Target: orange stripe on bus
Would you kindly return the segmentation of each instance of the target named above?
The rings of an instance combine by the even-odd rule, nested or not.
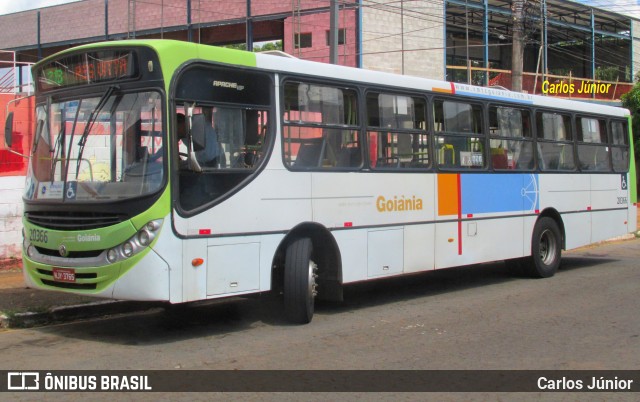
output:
[[[450,89],[440,88],[432,88],[433,93],[434,92],[441,93],[451,94],[454,92]]]
[[[459,215],[458,202],[458,174],[437,174],[438,186],[438,215],[442,216],[445,215]]]

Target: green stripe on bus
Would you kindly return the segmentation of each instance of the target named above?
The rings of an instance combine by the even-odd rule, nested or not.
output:
[[[629,116],[628,119],[629,135],[630,147],[629,151],[630,155],[629,165],[629,173],[630,189],[631,203],[636,205],[637,201],[637,177],[634,146],[634,141],[632,127],[632,116]]]

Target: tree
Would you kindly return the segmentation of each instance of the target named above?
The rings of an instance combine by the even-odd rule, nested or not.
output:
[[[266,42],[262,44],[254,44],[253,51],[258,52],[272,50],[278,50],[283,51],[283,46],[282,39],[278,41]],[[237,44],[224,45],[223,47],[239,50],[246,50],[246,43],[239,43]]]
[[[632,134],[635,152],[636,172],[638,172],[638,164],[640,161],[640,74],[636,78],[636,83],[632,89],[627,93],[621,96],[622,106],[628,109],[632,115]],[[640,179],[638,176],[636,180]],[[638,188],[640,188],[640,182],[639,184]]]
[[[283,44],[282,40],[278,40],[280,41],[271,42],[263,43],[265,44],[260,47],[259,45],[254,46],[254,51],[266,51],[275,50],[282,51],[283,49]]]

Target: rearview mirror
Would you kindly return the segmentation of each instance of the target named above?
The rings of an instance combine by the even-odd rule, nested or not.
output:
[[[13,112],[10,112],[7,116],[5,123],[5,143],[7,148],[10,148],[12,145],[13,122],[13,116],[14,116]]]

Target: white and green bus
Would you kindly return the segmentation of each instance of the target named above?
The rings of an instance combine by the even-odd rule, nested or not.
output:
[[[312,319],[315,299],[341,300],[344,284],[503,259],[530,276],[550,277],[558,270],[562,251],[636,231],[636,182],[628,111],[618,108],[304,61],[288,57],[246,52],[167,40],[137,40],[87,45],[66,50],[39,62],[32,68],[36,87],[35,133],[24,193],[24,277],[29,287],[110,298],[178,303],[266,292],[282,294],[288,319],[304,324]],[[11,143],[11,124],[5,134]]]

